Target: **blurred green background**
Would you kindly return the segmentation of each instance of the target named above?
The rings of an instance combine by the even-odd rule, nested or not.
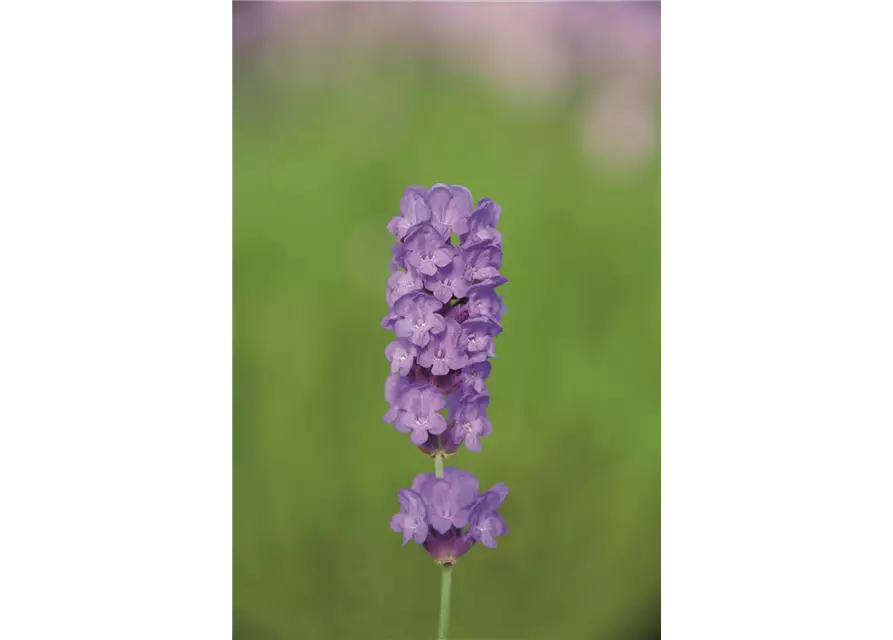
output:
[[[385,229],[406,185],[465,184],[476,198],[490,196],[502,205],[506,313],[490,380],[492,433],[480,454],[464,452],[450,461],[477,474],[484,488],[503,480],[511,490],[502,510],[510,529],[495,551],[476,546],[453,569],[452,639],[657,638],[660,633],[660,168],[658,148],[622,169],[593,165],[580,142],[581,93],[575,85],[551,102],[521,101],[486,79],[428,58],[389,55],[359,56],[314,75],[315,59],[272,74],[250,46],[244,56],[234,49],[233,163],[234,191],[234,522],[234,637],[246,639],[422,639],[435,637],[441,571],[416,544],[404,546],[388,524],[398,507],[396,491],[433,465],[381,418],[387,408],[382,391],[389,366],[382,352],[391,335],[380,328],[392,238]]]

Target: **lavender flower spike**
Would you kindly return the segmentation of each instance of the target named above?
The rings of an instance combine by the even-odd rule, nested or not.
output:
[[[397,491],[401,510],[391,518],[391,530],[401,534],[404,546],[413,539],[443,568],[438,639],[446,640],[449,618],[452,566],[477,543],[494,549],[496,538],[509,532],[500,508],[509,490],[501,482],[481,494],[476,476],[451,466],[444,469],[444,457],[457,454],[462,444],[468,452],[482,451],[481,440],[493,432],[487,412],[491,398],[485,382],[491,372],[490,358],[495,357],[494,340],[503,330],[500,321],[506,309],[496,289],[508,281],[500,272],[503,260],[502,235],[496,228],[502,208],[488,197],[475,203],[466,187],[438,183],[429,189],[408,186],[400,202],[400,215],[391,219],[386,228],[395,236],[385,297],[388,309],[381,326],[395,335],[384,351],[390,363],[390,374],[385,385],[385,398],[390,407],[383,420],[400,432],[410,434],[409,439],[423,453],[434,458],[435,474],[417,474],[410,488]]]
[[[502,208],[490,198],[481,199],[475,205],[467,188],[458,185],[436,184],[431,189],[407,187],[400,202],[401,214],[388,222],[388,230],[396,237],[386,291],[387,312],[381,327],[393,331],[395,339],[385,349],[393,373],[407,378],[407,384],[394,387],[387,399],[391,406],[385,418],[400,430],[412,434],[411,440],[427,455],[452,455],[462,443],[468,451],[481,451],[481,439],[489,435],[493,427],[484,412],[487,400],[448,403],[449,415],[444,422],[430,414],[422,423],[404,416],[412,399],[401,397],[421,385],[434,388],[446,397],[461,390],[460,397],[490,397],[484,380],[490,373],[489,360],[495,356],[494,338],[503,330],[500,323],[505,307],[496,289],[508,281],[500,272],[503,258],[502,237],[496,228]],[[460,238],[459,244],[452,243],[455,236]]]

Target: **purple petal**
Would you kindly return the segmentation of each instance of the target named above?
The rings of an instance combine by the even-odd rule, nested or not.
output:
[[[387,230],[395,235],[398,234],[402,225],[405,229],[405,221],[402,215],[398,215],[391,218],[387,225]]]
[[[453,290],[442,282],[435,282],[431,289],[433,294],[437,299],[445,304],[453,297]]]
[[[443,416],[439,414],[434,414],[431,419],[427,431],[434,435],[440,435],[446,430],[447,422]]]
[[[435,184],[428,193],[427,199],[435,219],[442,219],[443,216],[452,198],[452,195],[448,186],[443,184]]]
[[[418,353],[418,348],[409,343],[404,339],[398,339],[388,345],[385,350],[385,355],[391,363],[391,373],[398,373],[403,376],[407,376]]]
[[[435,360],[431,367],[433,375],[446,375],[450,371],[450,367],[446,363],[444,360]]]
[[[428,437],[428,430],[423,428],[411,429],[410,440],[412,444],[418,445],[422,445],[427,441]]]
[[[425,196],[426,191],[423,187],[411,186],[406,188],[401,198],[400,208],[402,215],[413,222],[413,224],[426,221],[430,219],[430,208],[427,203]]]
[[[462,298],[466,296],[470,286],[470,282],[462,277],[458,277],[453,280],[452,287],[453,294],[458,298]]]
[[[413,320],[407,317],[399,317],[393,324],[393,331],[398,338],[410,338],[413,334]]]
[[[431,473],[422,473],[416,475],[411,486],[411,490],[420,495],[424,495],[426,485],[431,482],[433,482],[436,478],[435,474]]]
[[[509,491],[508,487],[504,483],[500,482],[489,489],[489,491],[499,496],[499,505],[501,505],[507,495],[508,495]]]
[[[414,538],[415,542],[419,544],[423,544],[428,536],[428,530],[427,526],[421,527],[421,526],[416,528]]]
[[[431,259],[424,259],[416,258],[416,264],[410,263],[419,270],[419,272],[425,275],[430,276],[434,275],[437,271],[437,266],[435,262]]]
[[[435,251],[433,255],[433,259],[436,265],[440,268],[448,266],[451,262],[453,258],[453,254],[450,250],[446,248],[442,248]]]
[[[431,314],[429,317],[430,329],[429,329],[431,333],[438,334],[444,331],[446,327],[445,319],[441,316],[437,314]]]

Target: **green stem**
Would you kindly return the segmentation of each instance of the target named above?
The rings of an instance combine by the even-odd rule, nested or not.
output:
[[[451,572],[453,566],[448,564],[442,566],[441,593],[438,632],[438,640],[447,640],[450,610]],[[443,477],[443,455],[439,451],[435,456],[435,475],[438,479]]]
[[[441,592],[440,611],[438,633],[438,640],[447,640],[447,636],[449,623],[450,605],[451,573],[452,565],[443,565],[441,587]]]
[[[435,456],[435,475],[438,479],[443,477],[443,456],[439,451]]]

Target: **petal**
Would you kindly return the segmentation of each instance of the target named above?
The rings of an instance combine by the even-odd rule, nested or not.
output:
[[[481,531],[480,534],[480,542],[485,546],[489,548],[497,548],[497,545],[495,539],[490,531]]]
[[[433,295],[440,301],[445,304],[452,298],[453,292],[450,287],[448,287],[441,283],[437,283],[432,291]]]
[[[427,527],[421,526],[415,530],[414,536],[414,540],[419,544],[423,544],[427,538],[428,532]]]
[[[509,491],[508,487],[504,483],[500,482],[489,489],[489,491],[499,496],[500,498],[500,505],[507,495],[508,495]]]
[[[433,350],[429,347],[422,352],[418,358],[418,364],[424,368],[428,368],[432,366]]]
[[[439,414],[434,414],[428,424],[427,431],[434,435],[441,435],[446,429],[447,423],[445,418]]]
[[[449,368],[455,370],[460,370],[464,368],[468,363],[468,357],[464,353],[462,354],[454,355],[449,362]]]
[[[424,188],[420,187],[408,187],[404,192],[400,204],[400,209],[404,217],[413,223],[417,223],[426,221],[430,219],[431,212],[424,195]]]
[[[400,227],[404,221],[403,217],[398,215],[392,218],[387,224],[387,230],[395,235],[399,233]]]
[[[395,428],[398,432],[405,433],[409,433],[412,428],[404,424],[401,419],[402,417],[402,413],[394,424]]]
[[[454,516],[453,521],[454,526],[460,529],[464,528],[469,522],[470,507],[461,507]]]
[[[441,248],[434,251],[433,256],[434,261],[436,265],[440,268],[444,268],[452,262],[453,256],[452,252],[446,248]]]
[[[430,515],[428,520],[431,525],[438,533],[443,534],[447,533],[452,528],[453,524],[451,520],[436,514]]]
[[[469,354],[468,361],[471,364],[476,364],[481,363],[486,361],[489,355],[484,351],[480,351],[478,352]]]
[[[400,338],[407,338],[413,335],[414,329],[412,320],[407,317],[401,317],[394,322],[393,330],[396,336]]]
[[[458,217],[454,218],[451,224],[451,228],[452,232],[460,236],[466,234],[469,230],[467,217]]]
[[[444,306],[432,296],[427,294],[418,294],[419,296],[418,302],[420,309],[428,313],[438,312]]]
[[[435,334],[439,334],[443,332],[446,328],[446,324],[444,318],[438,314],[433,314],[429,319],[430,331]]]
[[[417,445],[423,445],[428,438],[428,430],[424,428],[416,427],[411,430],[411,434],[410,439],[411,443]]]
[[[462,298],[466,296],[471,285],[468,281],[463,278],[455,278],[452,283],[452,290],[457,298]]]
[[[437,479],[433,473],[422,473],[416,475],[411,486],[411,490],[421,496],[425,494],[427,485]]]
[[[412,267],[421,271],[420,267],[421,259],[418,253],[413,251],[414,252],[407,252],[407,255],[405,257],[405,262]]]
[[[429,343],[430,339],[429,333],[425,330],[417,330],[413,328],[411,338],[412,343],[420,347],[425,347]]]
[[[428,193],[427,199],[431,209],[434,218],[443,221],[443,215],[450,203],[452,196],[450,189],[445,185],[436,183]]]

